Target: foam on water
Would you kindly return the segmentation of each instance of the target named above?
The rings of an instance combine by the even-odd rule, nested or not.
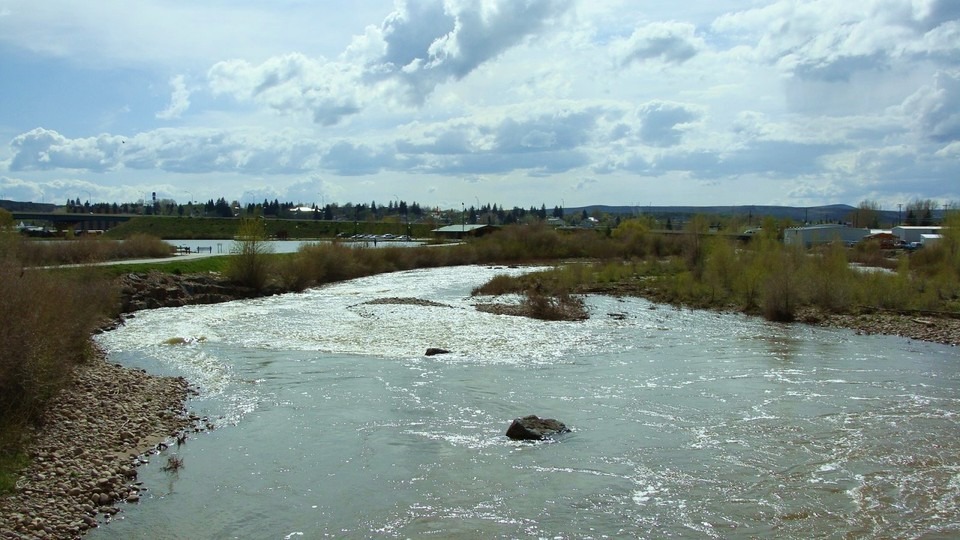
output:
[[[532,269],[477,267],[449,268],[375,276],[288,295],[208,306],[197,306],[141,312],[123,327],[102,337],[100,342],[110,350],[129,350],[163,346],[169,339],[204,340],[213,343],[224,341],[255,349],[312,350],[328,353],[407,358],[422,356],[427,347],[440,347],[453,352],[443,360],[494,362],[551,362],[570,354],[589,354],[617,347],[601,329],[610,323],[602,318],[587,321],[544,325],[541,321],[477,311],[475,305],[491,298],[475,298],[463,293],[499,274],[518,274]],[[388,298],[409,299],[426,299],[442,305],[419,305],[408,303],[371,303]],[[163,332],[147,332],[147,328],[163,328]]]

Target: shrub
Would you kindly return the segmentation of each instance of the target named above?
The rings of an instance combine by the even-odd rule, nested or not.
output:
[[[802,281],[807,288],[806,295],[813,304],[826,311],[833,312],[842,312],[850,309],[855,299],[854,284],[856,277],[847,260],[845,247],[840,242],[834,242],[818,253],[813,254],[802,270]]]
[[[171,256],[174,250],[173,246],[154,236],[138,233],[131,236],[125,240],[116,242],[101,240],[103,242],[108,242],[112,249],[108,250],[107,255],[110,260],[115,260],[137,258],[159,258]]]
[[[549,292],[541,283],[537,282],[531,287],[527,288],[524,292],[524,298],[522,304],[527,315],[536,319],[557,321],[564,320],[581,320],[588,317],[582,300],[563,291],[556,291]]]
[[[226,276],[232,281],[259,291],[265,289],[270,276],[270,260],[267,256],[272,250],[266,239],[266,232],[263,220],[254,218],[241,220],[237,233],[236,241],[231,251],[233,256],[229,260],[226,269]]]
[[[482,285],[473,289],[470,295],[491,295],[495,296],[500,295],[520,293],[524,288],[520,281],[515,278],[505,274],[498,274]]]
[[[10,257],[0,258],[0,297],[4,305],[0,313],[0,406],[0,461],[9,461],[18,453],[24,426],[38,422],[48,401],[68,383],[74,365],[92,356],[89,334],[108,316],[115,314],[118,303],[118,292],[114,284],[92,272],[53,273],[49,271],[24,269],[20,262]]]

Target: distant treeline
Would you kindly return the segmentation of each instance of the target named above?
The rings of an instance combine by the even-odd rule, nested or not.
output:
[[[211,199],[203,203],[181,204],[169,199],[161,199],[144,203],[97,203],[83,202],[79,199],[68,199],[65,209],[68,213],[131,214],[162,216],[220,217],[224,218],[258,216],[286,219],[309,219],[331,221],[376,221],[391,217],[412,221],[417,221],[430,217],[453,222],[463,221],[473,224],[493,224],[502,225],[527,222],[531,220],[545,220],[549,217],[563,218],[565,214],[563,208],[556,206],[549,212],[546,206],[525,208],[517,207],[508,210],[505,206],[489,203],[478,206],[464,206],[458,210],[444,210],[434,207],[425,207],[416,202],[410,203],[400,200],[379,204],[375,201],[368,203],[325,204],[321,206],[315,204],[307,206],[276,200],[242,205],[237,201],[229,202],[223,197],[215,200]],[[589,215],[584,211],[572,217],[585,220]]]

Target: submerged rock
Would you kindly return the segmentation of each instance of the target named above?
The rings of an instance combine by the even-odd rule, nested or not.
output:
[[[572,431],[561,422],[554,419],[544,419],[534,415],[530,415],[525,417],[515,419],[511,424],[506,433],[506,436],[515,440],[544,440],[556,434],[569,432]]]

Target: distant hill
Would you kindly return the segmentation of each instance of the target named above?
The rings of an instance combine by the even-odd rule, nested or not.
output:
[[[680,218],[696,215],[751,216],[757,219],[769,216],[779,219],[789,218],[799,223],[808,222],[835,222],[848,220],[857,209],[852,206],[844,204],[836,204],[808,207],[800,207],[761,205],[717,206],[619,206],[597,205],[564,209],[564,214],[581,213],[585,209],[589,215],[594,212],[607,213],[613,215],[633,215],[648,214],[663,218],[667,217]],[[898,219],[898,211],[879,211],[881,223],[894,222]]]

